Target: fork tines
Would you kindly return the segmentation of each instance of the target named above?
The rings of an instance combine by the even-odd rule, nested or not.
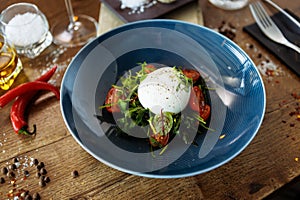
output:
[[[257,20],[261,22],[261,23],[265,28],[270,26],[272,25],[272,21],[270,17],[267,14],[265,10],[260,2],[256,2],[250,5],[251,10],[252,9],[256,9],[257,12],[256,13],[258,16]],[[254,8],[251,8],[252,7]]]

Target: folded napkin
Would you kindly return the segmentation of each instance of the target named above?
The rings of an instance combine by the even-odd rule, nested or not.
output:
[[[257,40],[261,43],[273,53],[285,64],[291,69],[300,77],[300,54],[293,50],[285,46],[272,41],[263,34],[256,23],[244,27],[243,30],[247,32]],[[286,37],[290,41],[300,47],[300,29],[283,14],[279,12],[271,16],[271,17]],[[300,21],[300,18],[298,17],[290,11],[286,10],[289,14],[293,16],[296,20]]]

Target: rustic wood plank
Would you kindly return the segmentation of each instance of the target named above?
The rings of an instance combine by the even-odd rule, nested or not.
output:
[[[50,197],[53,199],[66,199],[86,194],[79,188],[88,188],[87,190],[92,190],[96,188],[107,187],[106,185],[110,185],[123,179],[129,175],[112,169],[102,164],[98,161],[94,159],[83,150],[70,135],[60,140],[45,146],[38,147],[30,151],[15,156],[21,161],[19,162],[24,165],[26,157],[29,161],[28,164],[30,164],[30,158],[35,158],[42,162],[44,162],[47,173],[51,180],[45,187],[39,187],[39,179],[35,175],[37,170],[35,166],[24,167],[22,165],[15,172],[17,179],[17,186],[13,187],[9,182],[7,177],[5,177],[7,184],[1,186],[1,192],[6,193],[14,188],[19,189],[25,189],[31,191],[32,193],[36,192],[40,193],[42,197]],[[25,180],[22,180],[22,170],[28,170],[30,174]],[[0,163],[1,168],[11,163],[11,158]],[[71,174],[76,169],[79,173],[79,175],[76,179]],[[2,194],[0,192],[0,197],[3,198]],[[53,150],[49,152],[49,148]]]
[[[57,99],[53,96],[49,96],[40,102],[37,102],[33,107],[29,108],[30,112],[28,122],[31,129],[33,124],[36,124],[37,128],[37,132],[36,136],[28,137],[24,137],[16,135],[13,130],[10,122],[9,115],[5,115],[1,116],[1,123],[7,124],[0,132],[1,149],[0,156],[0,162],[8,159],[18,155],[41,147],[53,142],[58,141],[65,137],[69,134],[63,122],[61,114],[59,108],[59,103]]]
[[[292,179],[293,175],[300,173],[299,163],[294,160],[300,155],[290,147],[291,143],[296,146],[300,144],[299,127],[290,127],[287,125],[295,120],[291,116],[284,127],[280,122],[282,118],[282,112],[289,112],[293,109],[291,105],[281,110],[274,111],[267,115],[263,124],[277,124],[277,126],[271,127],[263,125],[256,137],[249,147],[233,160],[216,170],[200,175],[193,177],[181,179],[152,179],[134,176],[123,173],[106,166],[90,156],[77,144],[71,136],[67,136],[63,139],[47,145],[39,147],[28,152],[23,153],[20,157],[30,156],[44,162],[51,181],[45,188],[40,188],[37,184],[37,179],[30,176],[26,181],[30,191],[38,191],[41,195],[50,196],[54,199],[64,199],[72,197],[81,198],[99,199],[124,198],[133,198],[137,196],[143,198],[168,198],[171,194],[175,196],[186,196],[192,199],[203,198],[209,198],[213,193],[217,199],[241,198],[252,199],[267,195],[269,191]],[[78,170],[80,174],[79,178],[73,179],[70,174],[74,169]],[[275,150],[272,147],[279,144],[283,148]],[[11,158],[0,163],[1,167],[11,160]],[[169,185],[173,186],[166,191],[160,189]],[[85,190],[80,190],[79,187],[89,188]],[[34,173],[34,169],[31,168],[31,175]],[[286,157],[281,157],[284,151]],[[212,185],[217,185],[218,191]],[[265,173],[256,173],[261,170]],[[49,151],[49,149],[55,149],[55,151]],[[251,177],[251,179],[243,178],[244,177]],[[266,147],[262,151],[261,147]],[[230,190],[226,189],[230,185]],[[277,134],[276,138],[273,134]]]
[[[207,27],[217,30],[223,21],[230,22],[235,26],[237,34],[234,41],[245,50],[257,65],[268,59],[282,70],[279,75],[273,76],[262,75],[267,93],[267,110],[262,126],[254,139],[244,151],[230,162],[214,170],[204,174],[192,177],[180,179],[152,179],[130,175],[111,168],[98,161],[82,149],[72,137],[65,126],[60,112],[59,103],[50,93],[43,94],[30,109],[29,118],[29,124],[37,123],[38,133],[34,139],[22,139],[14,134],[9,119],[10,105],[0,110],[0,168],[9,164],[14,156],[21,159],[23,163],[25,159],[36,158],[45,163],[51,182],[41,189],[35,176],[36,168],[28,167],[30,175],[26,180],[19,180],[15,183],[20,188],[25,187],[32,192],[39,192],[43,199],[137,199],[241,199],[261,199],[290,181],[300,175],[300,152],[299,148],[300,138],[300,121],[292,112],[299,107],[299,100],[291,95],[295,91],[299,96],[300,86],[300,79],[272,55],[266,49],[247,34],[242,31],[242,27],[253,22],[248,8],[231,12],[217,9],[206,1],[198,0],[201,10],[196,11],[204,15],[204,22]],[[41,56],[33,60],[22,58],[24,62],[24,68],[15,85],[34,79],[39,76],[42,71],[57,63],[60,69],[55,78],[55,83],[59,86],[64,72],[72,58],[80,48],[65,49],[52,45]],[[65,13],[64,1],[54,2],[39,1],[30,1],[38,4],[46,14],[51,25],[59,15]],[[75,12],[89,13],[96,18],[99,16],[99,0],[73,0]],[[284,2],[277,0],[273,0],[284,8],[287,7],[300,16],[300,5],[295,1]],[[0,177],[5,177],[6,183],[0,186],[0,199],[6,199],[7,192],[14,188],[8,181],[7,177],[1,173]],[[12,3],[20,1],[17,0],[9,0],[0,5],[0,10]],[[79,177],[73,178],[70,173],[76,169],[79,173]],[[58,49],[62,50],[61,54],[50,54]],[[107,29],[101,30],[101,34],[111,28],[109,25]],[[193,15],[190,19],[195,19],[195,11],[192,11]],[[112,15],[108,14],[107,23]],[[121,24],[113,24],[113,28]],[[261,53],[262,57],[257,56]],[[188,5],[185,9],[189,9]]]

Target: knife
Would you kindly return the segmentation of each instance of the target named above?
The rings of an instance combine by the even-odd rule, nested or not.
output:
[[[298,26],[299,29],[300,27],[300,23],[288,13],[284,10],[281,8],[276,4],[270,0],[263,0],[268,3],[275,8],[285,15],[287,17]]]

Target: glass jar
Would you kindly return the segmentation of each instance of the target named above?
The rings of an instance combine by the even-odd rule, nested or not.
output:
[[[24,55],[30,58],[34,58],[39,55],[42,51],[52,43],[53,38],[49,30],[48,22],[44,14],[40,11],[36,5],[28,3],[17,3],[11,5],[1,12],[0,19],[0,31],[6,38],[9,43],[15,46],[17,53]]]
[[[17,55],[16,51],[14,47],[7,43],[6,39],[1,35],[0,36],[0,88],[3,90],[8,90],[11,86],[18,75],[22,69],[22,64],[20,60]]]

